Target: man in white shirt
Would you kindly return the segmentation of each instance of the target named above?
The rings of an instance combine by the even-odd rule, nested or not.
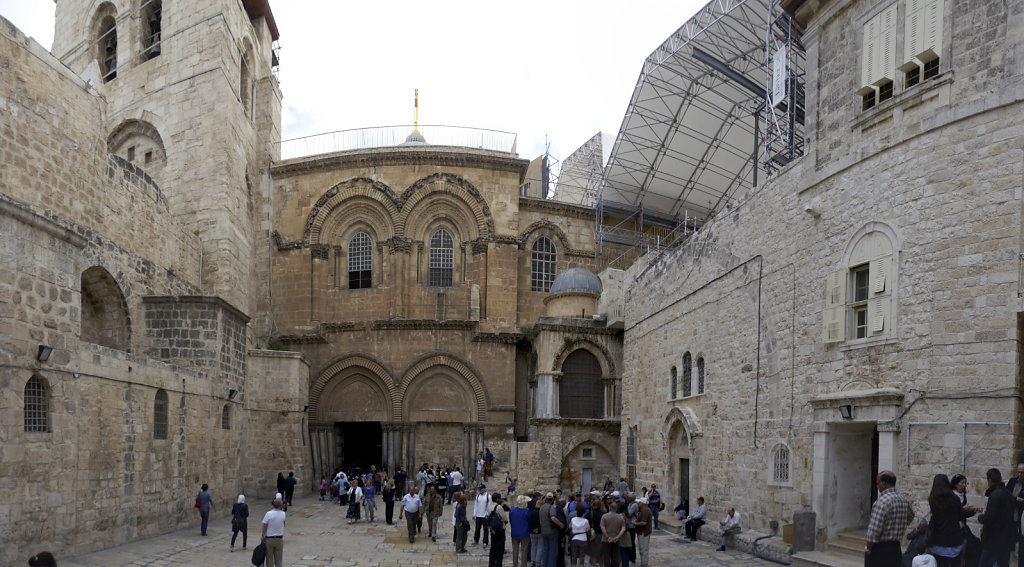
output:
[[[685,528],[685,535],[692,541],[696,541],[697,537],[697,530],[706,523],[706,519],[707,508],[703,497],[699,497],[697,501],[697,505],[686,519]]]
[[[264,517],[262,523],[262,540],[266,547],[266,567],[283,567],[283,538],[286,514],[283,510],[283,501],[280,497],[273,501],[273,509],[267,512]]]
[[[473,544],[478,546],[482,529],[483,533],[483,538],[484,546],[489,546],[489,530],[486,524],[486,519],[492,503],[491,495],[486,492],[486,487],[483,483],[478,486],[478,493],[475,498],[473,513],[475,523],[474,538]]]
[[[417,530],[417,523],[421,520],[423,504],[418,492],[418,487],[412,486],[403,498],[401,502],[402,506],[399,513],[399,522],[405,515],[407,522],[408,533],[410,543],[414,543]]]
[[[721,544],[717,551],[726,551],[725,545],[728,535],[737,534],[741,532],[740,515],[736,512],[734,508],[730,507],[726,517],[720,524],[722,529]]]
[[[465,491],[463,487],[464,476],[457,466],[451,474],[451,486],[448,491],[448,503],[451,504],[451,495],[457,492]]]

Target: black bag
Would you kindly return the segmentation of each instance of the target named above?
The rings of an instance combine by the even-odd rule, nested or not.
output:
[[[488,524],[489,528],[493,531],[500,531],[504,529],[504,524],[500,516],[496,513],[497,506],[492,510],[488,518]]]
[[[255,567],[261,567],[264,565],[266,556],[266,548],[265,543],[261,542],[259,545],[254,548],[251,561]]]

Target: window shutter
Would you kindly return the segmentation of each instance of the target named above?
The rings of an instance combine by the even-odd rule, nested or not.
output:
[[[884,294],[888,296],[887,280],[890,270],[892,256],[884,256],[875,259],[870,262],[869,273],[871,284],[870,295],[875,296]]]
[[[928,60],[941,56],[943,35],[943,19],[944,5],[942,0],[923,0],[924,6],[922,13],[922,33],[921,48],[919,53],[931,51],[931,53],[925,56],[919,55],[918,58],[927,57]]]
[[[897,4],[893,3],[879,15],[877,47],[878,61],[873,83],[879,84],[887,80],[892,80],[895,76],[896,27]]]
[[[922,50],[921,46],[923,34],[922,35],[923,23],[923,12],[922,7],[928,0],[907,0],[906,6],[907,10],[905,18],[904,61],[909,62],[917,56]]]
[[[888,331],[888,325],[891,296],[880,296],[868,300],[868,314],[867,312],[869,330],[869,334],[874,335],[882,334]]]
[[[828,343],[840,342],[845,340],[846,320],[846,290],[848,270],[842,269],[830,273],[827,277],[825,307],[823,314],[823,329],[822,334],[823,342]]]
[[[876,47],[877,31],[877,26],[878,22],[875,17],[865,23],[863,30],[862,59],[862,78],[861,83],[862,87],[869,87],[874,81],[875,66],[877,62],[877,51]]]
[[[885,255],[871,260],[869,267],[870,289],[868,304],[868,330],[870,335],[877,335],[886,333],[890,331],[891,284],[888,280],[891,273],[892,255]]]

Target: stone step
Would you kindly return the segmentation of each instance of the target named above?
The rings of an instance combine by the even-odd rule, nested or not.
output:
[[[862,548],[866,543],[866,528],[862,528],[858,529],[849,529],[838,532],[836,540],[848,542],[859,544]]]
[[[863,556],[865,541],[861,540],[841,539],[836,539],[828,541],[828,549],[831,550],[846,552],[855,555]]]
[[[864,563],[864,557],[862,552],[858,555],[842,551],[810,551],[795,553],[791,557],[793,567],[863,567]]]

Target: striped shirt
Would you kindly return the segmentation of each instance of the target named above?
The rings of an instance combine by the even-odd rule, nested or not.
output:
[[[867,542],[876,543],[890,541],[899,541],[910,523],[914,518],[914,512],[908,499],[899,494],[895,488],[888,488],[881,493],[872,508],[867,531]]]

